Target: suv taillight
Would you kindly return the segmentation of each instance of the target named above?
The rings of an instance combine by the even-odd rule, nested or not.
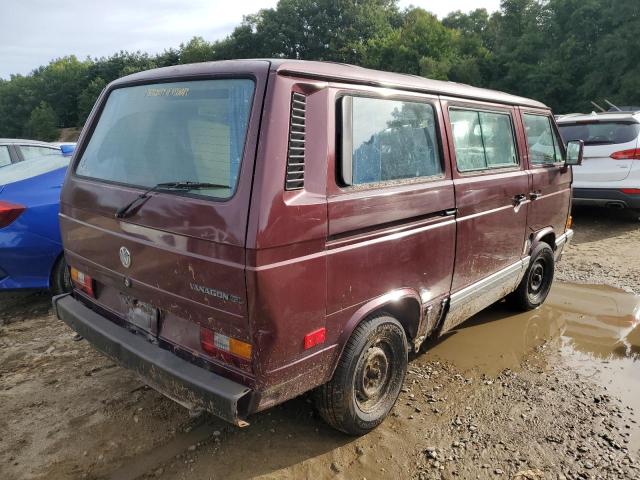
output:
[[[640,149],[631,149],[615,152],[610,155],[610,158],[617,160],[640,160]]]
[[[0,228],[6,227],[12,223],[23,213],[26,208],[25,206],[14,204],[8,202],[0,201]]]

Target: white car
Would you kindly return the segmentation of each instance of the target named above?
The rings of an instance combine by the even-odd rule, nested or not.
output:
[[[562,116],[556,120],[564,141],[584,140],[584,155],[582,165],[573,169],[574,181],[573,205],[587,205],[617,208],[629,208],[640,212],[640,111],[636,112],[609,112],[586,114],[573,114]]]
[[[10,139],[0,138],[0,167],[4,167],[24,161],[48,155],[59,155],[61,148],[50,143],[24,139]]]

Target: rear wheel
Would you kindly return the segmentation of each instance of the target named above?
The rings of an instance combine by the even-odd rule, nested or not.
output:
[[[316,408],[325,421],[333,427],[350,435],[363,435],[378,426],[385,418],[395,403],[400,391],[406,373],[407,365],[408,346],[404,329],[396,319],[383,313],[367,319],[357,327],[346,345],[333,377],[328,383],[318,388],[315,393]]]
[[[56,262],[51,275],[51,290],[54,295],[57,295],[70,292],[72,289],[72,285],[69,270],[63,255]]]
[[[515,291],[506,298],[515,307],[522,310],[531,310],[536,308],[544,302],[550,290],[554,276],[555,263],[553,251],[549,245],[545,243],[540,243],[534,248],[529,265],[519,285]]]

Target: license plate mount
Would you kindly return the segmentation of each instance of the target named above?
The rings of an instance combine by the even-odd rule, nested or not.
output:
[[[157,308],[150,304],[130,297],[122,296],[122,299],[126,321],[138,328],[143,330],[148,333],[157,336],[158,332],[158,324],[159,312]]]

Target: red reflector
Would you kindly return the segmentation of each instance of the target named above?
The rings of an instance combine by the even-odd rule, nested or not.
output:
[[[209,355],[213,356],[217,350],[215,346],[214,337],[214,333],[213,331],[203,327],[201,327],[200,331],[200,335],[201,347],[203,351]]]
[[[627,159],[636,160],[640,160],[640,149],[631,149],[615,152],[609,156],[613,159],[620,160]]]
[[[622,188],[624,189],[620,189],[623,193],[631,195],[640,195],[640,188]]]
[[[307,334],[304,338],[304,349],[308,349],[325,342],[326,336],[326,330],[324,327]]]
[[[23,213],[26,208],[24,206],[7,202],[0,201],[0,228],[6,227],[12,223]]]

